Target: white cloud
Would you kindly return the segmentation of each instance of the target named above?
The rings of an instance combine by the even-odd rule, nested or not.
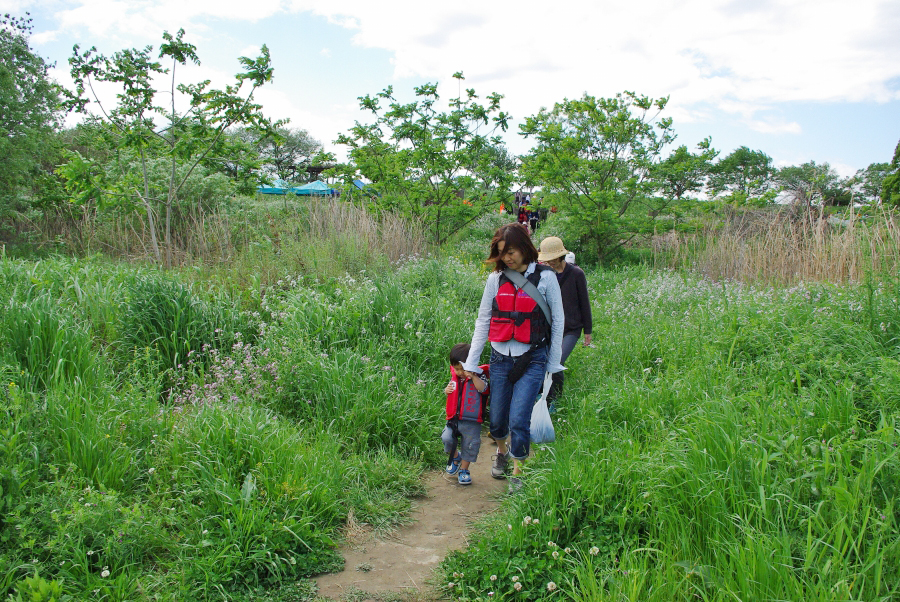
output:
[[[0,0],[0,13],[4,14],[9,13],[15,15],[23,14],[31,3],[24,0]]]
[[[626,88],[653,95],[672,94],[674,103],[777,102],[803,100],[892,100],[900,94],[885,83],[900,75],[899,43],[900,13],[893,0],[773,0],[757,3],[686,0],[675,4],[661,0],[627,4],[610,1],[561,0],[551,4],[525,0],[463,1],[450,4],[401,0],[379,3],[363,0],[257,0],[251,7],[239,0],[78,0],[58,14],[61,27],[85,27],[94,35],[155,40],[162,29],[189,28],[196,33],[206,28],[205,18],[255,21],[288,11],[310,11],[355,32],[355,44],[391,51],[396,77],[446,78],[461,68],[472,81],[484,81],[490,88],[502,84],[508,95],[526,93],[544,103],[585,91],[604,96]],[[14,7],[35,3],[5,2]]]
[[[744,117],[753,117],[755,106],[788,101],[887,101],[899,96],[886,82],[900,75],[900,62],[896,61],[898,44],[874,44],[871,40],[890,39],[900,28],[900,13],[890,0],[862,0],[851,3],[840,0],[777,0],[751,4],[738,1],[727,5],[707,0],[684,0],[676,5],[659,1],[631,4],[569,0],[553,3],[552,9],[545,3],[502,0],[493,2],[423,3],[405,0],[382,4],[356,0],[296,0],[292,6],[295,10],[311,10],[356,30],[356,44],[385,49],[393,53],[395,76],[448,80],[452,72],[463,69],[469,81],[506,92],[507,96],[529,98],[529,107],[588,92],[606,96],[626,88],[655,96],[672,94],[672,109],[689,112],[691,104],[702,102],[730,111],[741,104]],[[775,125],[760,121],[757,128],[796,132],[796,124]]]
[[[61,32],[58,30],[53,31],[45,31],[31,35],[30,38],[31,43],[38,45],[44,44],[55,41],[58,37]]]
[[[845,163],[838,161],[830,162],[830,166],[842,177],[849,177],[855,175],[858,169]]]
[[[802,129],[799,123],[793,122],[788,122],[781,120],[769,120],[763,119],[761,120],[748,120],[747,125],[754,131],[766,134],[779,134],[783,133],[794,134],[802,134]]]
[[[239,52],[237,56],[254,58],[259,56],[261,53],[261,47],[258,45],[249,45]]]
[[[269,17],[288,18],[296,12],[310,12],[352,32],[354,46],[387,51],[395,80],[403,78],[442,82],[443,97],[456,90],[450,74],[463,70],[467,85],[483,96],[496,90],[506,96],[502,107],[520,119],[558,101],[588,93],[603,97],[626,89],[656,97],[670,95],[668,113],[683,123],[702,124],[725,115],[758,133],[801,135],[801,126],[792,118],[770,116],[781,103],[887,102],[900,100],[900,4],[894,0],[730,0],[648,0],[639,4],[607,0],[560,0],[550,3],[531,0],[459,0],[453,3],[424,3],[417,0],[258,0],[250,6],[237,0],[89,0],[30,1],[0,0],[0,5],[26,10],[31,6],[64,6],[56,15],[55,29],[35,36],[36,41],[50,40],[60,32],[78,30],[105,50],[159,43],[159,31],[186,28],[196,44],[221,22],[255,22]],[[327,124],[330,133],[316,134],[326,142],[360,116],[355,110],[311,116],[309,123]],[[266,113],[291,110],[296,124],[306,118],[287,96],[278,101],[276,80]],[[507,136],[514,151],[523,147],[519,136]],[[332,48],[322,48],[321,57],[331,57]]]

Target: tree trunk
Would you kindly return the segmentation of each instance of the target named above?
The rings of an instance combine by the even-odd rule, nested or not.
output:
[[[146,162],[146,158],[142,148],[140,154],[141,158],[144,186],[144,195],[142,199],[145,205],[148,219],[148,224],[150,231],[152,247],[156,261],[159,264],[162,260],[156,233],[155,222],[153,215],[153,211],[149,201],[150,190],[149,189],[149,176]]]

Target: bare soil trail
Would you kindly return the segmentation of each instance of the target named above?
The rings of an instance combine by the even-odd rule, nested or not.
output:
[[[443,471],[428,472],[424,477],[427,490],[426,496],[413,502],[412,522],[385,537],[376,537],[370,530],[349,526],[347,540],[340,548],[346,562],[343,572],[316,576],[319,599],[336,600],[432,600],[437,598],[428,583],[433,571],[450,551],[464,547],[473,521],[497,507],[506,492],[507,482],[490,477],[491,456],[496,453],[496,445],[484,435],[478,461],[470,466],[473,484],[460,487],[455,476],[446,475]]]

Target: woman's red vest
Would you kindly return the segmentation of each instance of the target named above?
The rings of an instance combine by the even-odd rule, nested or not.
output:
[[[482,423],[484,418],[484,412],[489,392],[489,386],[482,392],[478,391],[471,379],[465,379],[458,375],[451,365],[451,373],[457,388],[447,395],[446,415],[448,421],[457,418],[461,420]],[[482,378],[487,381],[489,377],[489,364],[479,366],[483,374]]]
[[[550,334],[550,325],[536,301],[530,297],[524,289],[519,289],[501,272],[498,291],[493,301],[488,340],[492,342],[504,342],[513,340],[534,346],[543,346],[549,342]],[[536,288],[540,278],[541,271],[550,268],[538,264],[528,279]]]

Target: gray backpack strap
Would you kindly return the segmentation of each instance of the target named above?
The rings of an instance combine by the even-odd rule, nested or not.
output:
[[[551,312],[543,296],[533,284],[519,272],[506,268],[502,272],[511,282],[519,288],[525,290],[528,294],[539,306],[543,312],[547,321],[548,325],[552,325]]]

